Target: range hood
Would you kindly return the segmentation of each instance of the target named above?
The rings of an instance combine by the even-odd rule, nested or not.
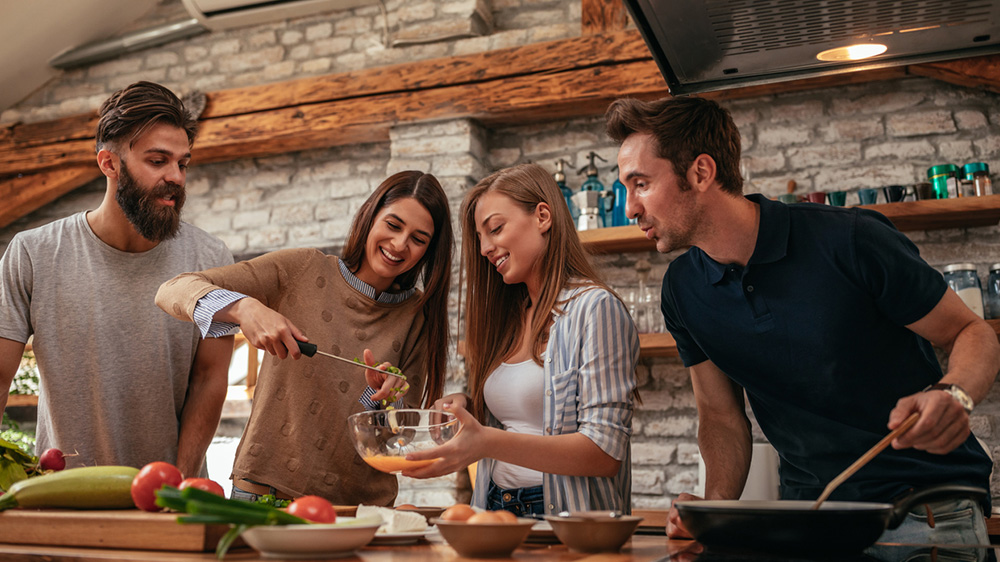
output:
[[[856,71],[1000,53],[1000,0],[623,0],[674,96]],[[854,45],[887,47],[882,54],[861,60],[850,60],[834,50]],[[817,59],[818,53],[831,52],[826,61]]]

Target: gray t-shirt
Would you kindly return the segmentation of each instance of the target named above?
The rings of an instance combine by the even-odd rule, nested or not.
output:
[[[199,336],[196,325],[170,317],[156,306],[153,299],[160,284],[178,274],[234,263],[230,252],[220,240],[184,222],[176,236],[143,253],[127,253],[108,246],[95,235],[82,212],[35,229],[16,234],[0,262],[0,337],[22,342],[34,335],[32,344],[38,362],[40,378],[36,451],[56,446],[65,453],[80,453],[67,459],[67,466],[100,465],[127,465],[139,467],[154,460],[176,463],[179,424]]]

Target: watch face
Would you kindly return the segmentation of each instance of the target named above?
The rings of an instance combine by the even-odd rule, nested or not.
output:
[[[953,385],[945,391],[947,392],[958,401],[967,412],[971,412],[974,406],[972,399],[961,389]]]

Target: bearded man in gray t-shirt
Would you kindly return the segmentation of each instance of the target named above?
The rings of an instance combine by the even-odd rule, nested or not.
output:
[[[157,308],[153,299],[160,284],[178,274],[231,264],[233,256],[219,239],[179,220],[184,201],[186,173],[197,126],[176,95],[158,84],[139,82],[113,94],[101,107],[96,136],[97,163],[107,180],[106,194],[99,207],[15,235],[0,263],[0,408],[6,407],[7,393],[30,336],[40,372],[37,436],[37,452],[53,447],[79,455],[67,457],[67,466],[126,465],[140,467],[155,460],[175,463],[186,477],[202,473],[205,453],[217,427],[226,393],[228,368],[233,346],[233,336],[201,340],[196,326],[172,318]]]

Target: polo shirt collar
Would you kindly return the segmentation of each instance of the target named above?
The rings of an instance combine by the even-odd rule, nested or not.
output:
[[[789,210],[786,204],[768,199],[760,194],[750,194],[745,197],[759,206],[760,210],[758,233],[754,251],[747,265],[754,264],[772,263],[781,259],[786,255],[790,224]],[[699,248],[700,260],[706,276],[706,282],[713,285],[722,281],[728,266],[715,261]]]

